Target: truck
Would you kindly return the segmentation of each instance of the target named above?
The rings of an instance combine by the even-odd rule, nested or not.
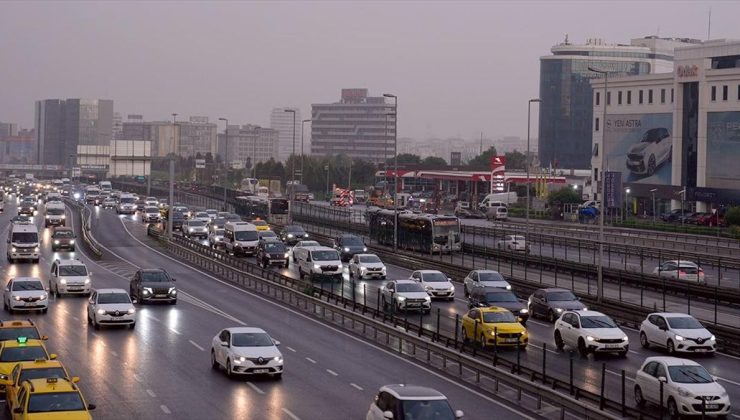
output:
[[[306,185],[297,183],[292,183],[290,180],[286,186],[286,193],[289,198],[295,201],[309,202],[314,199],[314,195],[311,193]]]
[[[484,197],[479,204],[479,209],[484,212],[491,207],[499,207],[503,202],[503,205],[508,206],[514,204],[518,201],[518,197],[516,192],[508,192],[504,193],[495,193],[489,194]]]

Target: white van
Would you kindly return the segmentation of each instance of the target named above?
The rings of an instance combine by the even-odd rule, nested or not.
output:
[[[19,259],[27,259],[31,260],[35,263],[39,262],[40,255],[39,240],[39,233],[37,227],[33,224],[11,224],[7,241],[7,261],[13,262]]]
[[[311,280],[327,278],[338,281],[342,281],[343,267],[339,252],[332,248],[321,246],[312,246],[310,247],[296,247],[294,250],[294,257],[298,265],[299,274],[301,279],[305,276],[309,276]]]
[[[255,225],[247,222],[227,222],[224,226],[224,230],[223,245],[227,253],[230,253],[236,256],[243,255],[255,255],[259,239],[258,233]]]
[[[496,207],[501,205],[501,203],[506,206],[514,204],[518,202],[518,197],[516,192],[510,192],[506,193],[495,193],[489,194],[484,197],[479,204],[479,209],[485,213],[489,207]]]
[[[60,201],[51,201],[46,204],[45,209],[45,227],[54,226],[66,226],[66,222],[65,207],[64,203]]]
[[[486,213],[487,220],[501,220],[505,221],[508,217],[508,208],[505,206],[493,206],[495,207],[490,207]]]
[[[99,186],[102,191],[111,192],[112,190],[112,185],[110,181],[100,181],[99,184]]]
[[[136,214],[136,203],[135,205],[136,197],[132,194],[122,194],[118,200],[118,204],[115,211],[119,214]]]

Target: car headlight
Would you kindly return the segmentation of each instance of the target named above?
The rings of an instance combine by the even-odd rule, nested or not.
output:
[[[684,337],[683,337],[679,335],[675,335],[675,339],[678,341],[684,341]]]
[[[18,295],[14,296],[13,295],[13,299],[16,301],[20,301],[21,300],[20,296],[16,296]]]
[[[562,313],[563,311],[563,309],[561,308],[555,308],[555,311],[558,313]]]
[[[66,284],[67,282],[67,280],[63,278],[59,280],[60,284]]]
[[[343,248],[344,252],[350,252],[350,248],[349,247],[345,247]]]
[[[66,215],[61,215],[61,219],[66,219]]]
[[[367,252],[368,248],[367,250],[367,247],[363,247],[363,252]]]
[[[426,303],[431,302],[431,297],[427,296],[424,298]]]
[[[39,252],[39,247],[35,247],[34,250],[34,252]]]
[[[289,258],[289,252],[287,252],[284,254],[284,258]]]
[[[723,398],[724,398],[728,397],[728,393],[723,387],[721,394],[720,392],[720,397]]]
[[[397,299],[402,302],[406,300],[406,297],[404,296],[397,296]]]
[[[41,300],[46,300],[48,298],[48,294],[46,293],[45,293],[41,295]]]
[[[367,267],[362,266],[361,268],[360,266],[360,271],[364,273],[365,272],[367,271]]]
[[[588,308],[584,306],[582,310],[585,311],[589,310],[588,309]]]
[[[319,264],[315,264],[314,263],[313,268],[317,270],[320,269],[320,265]]]
[[[130,314],[134,314],[135,312],[135,308],[131,308],[129,309],[128,309],[127,313]]]
[[[452,292],[456,291],[455,290],[455,286],[453,285],[451,285],[448,290]]]
[[[246,361],[246,357],[240,357],[237,359],[241,362],[245,362]]]
[[[50,215],[47,214],[45,217],[46,219],[50,219]]]
[[[58,245],[60,242],[59,240],[54,240],[54,244]]]
[[[85,278],[84,283],[86,284],[90,284],[90,282],[91,282],[89,278]]]
[[[69,243],[72,245],[75,244],[75,240],[73,239],[71,239]]]
[[[384,265],[382,268],[382,272],[385,273],[386,273],[386,268]]]
[[[273,360],[279,363],[282,363],[283,362],[283,358],[281,356],[277,356],[273,358]]]
[[[105,309],[99,309],[98,308],[97,313],[102,315],[106,313]]]
[[[626,342],[629,341],[629,337],[628,336],[624,336],[622,339],[622,341]]]
[[[12,247],[11,252],[17,252],[17,251],[16,247]]]
[[[310,236],[308,235],[310,234],[306,233],[304,234],[304,238],[306,238]]]
[[[709,340],[711,341],[715,341],[716,339],[715,335],[712,335]]]
[[[175,287],[170,287],[168,291],[168,294],[173,295],[173,296],[177,294],[177,291]]]
[[[287,236],[289,238],[293,238],[294,236],[294,235],[289,233]]]
[[[684,388],[680,387],[678,389],[678,394],[683,397],[691,397],[692,395],[689,391]]]
[[[526,314],[530,311],[526,308],[524,308],[520,310],[520,313],[525,314]]]
[[[591,336],[587,336],[586,339],[591,342],[595,340],[595,338]]]
[[[152,293],[152,289],[148,287],[144,287],[143,290],[143,294],[150,294]]]

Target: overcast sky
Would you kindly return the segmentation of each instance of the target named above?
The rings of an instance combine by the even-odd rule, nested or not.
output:
[[[457,136],[476,138],[482,130],[488,136],[513,135],[526,136],[527,99],[539,96],[539,59],[568,34],[571,42],[580,44],[588,38],[603,38],[610,43],[628,43],[630,38],[652,35],[706,39],[709,7],[712,11],[711,38],[739,38],[740,1],[576,1],[484,1],[476,2],[372,1],[294,2],[118,1],[44,2],[0,0],[0,120],[32,128],[34,100],[46,98],[113,98],[115,110],[123,114],[140,113],[147,119],[169,119],[171,113],[229,118],[230,122],[269,125],[269,113],[274,106],[299,106],[307,119],[311,104],[338,101],[341,88],[366,87],[373,94],[393,93],[399,96],[399,135],[419,138]]]

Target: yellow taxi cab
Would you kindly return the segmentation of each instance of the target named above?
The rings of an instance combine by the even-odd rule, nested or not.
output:
[[[6,387],[6,400],[10,405],[12,401],[16,401],[18,393],[23,382],[30,379],[51,378],[64,378],[69,379],[74,383],[79,381],[79,377],[74,377],[70,378],[68,372],[61,362],[56,360],[50,360],[38,359],[38,360],[27,362],[22,362],[15,365],[10,375],[9,383]]]
[[[491,347],[495,345],[502,347],[514,347],[519,346],[520,349],[525,350],[528,343],[528,334],[526,328],[521,324],[519,319],[512,314],[508,309],[497,307],[484,307],[482,308],[474,308],[464,315],[462,321],[462,334],[463,340],[467,342],[471,340],[479,344],[482,348]]]
[[[0,320],[0,341],[11,340],[15,340],[20,337],[25,337],[28,339],[36,339],[47,340],[48,337],[40,334],[34,322],[30,320],[8,320],[4,321]]]
[[[32,339],[28,339],[25,337],[18,337],[15,341],[9,340],[0,342],[0,396],[5,395],[5,389],[10,383],[10,375],[12,370],[18,362],[41,360],[54,360],[57,356],[54,354],[49,354],[42,340]]]
[[[21,384],[16,401],[9,402],[9,409],[12,420],[51,419],[68,420],[88,420],[93,418],[88,411],[96,409],[94,404],[87,404],[79,389],[74,382],[66,378],[40,378],[27,380]]]
[[[254,219],[251,223],[255,225],[257,231],[265,231],[270,230],[270,228],[267,222],[263,220],[259,219]]]

